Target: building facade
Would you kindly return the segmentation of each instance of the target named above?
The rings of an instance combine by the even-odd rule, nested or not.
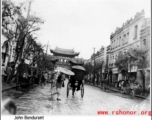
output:
[[[95,73],[98,77],[99,74],[99,79],[105,79],[106,78],[108,73],[108,68],[107,70],[108,66],[107,67],[108,63],[107,59],[108,59],[107,55],[107,51],[109,51],[110,46],[105,47],[103,46],[94,54],[95,53],[92,54],[90,59],[87,60],[85,64],[90,63],[88,64],[92,64],[92,66],[96,68],[96,65],[98,65],[98,63],[102,63],[103,64],[101,69],[99,71],[95,71]],[[95,67],[94,65],[95,62]]]
[[[145,14],[143,10],[141,12],[137,13],[133,19],[127,20],[127,22],[120,28],[116,28],[115,32],[111,34],[110,38],[111,40],[111,44],[110,42],[111,48],[109,60],[109,66],[112,72],[112,82],[118,81],[118,75],[121,74],[117,67],[116,68],[115,63],[119,53],[122,52],[124,54],[129,50],[127,49],[134,48],[141,48],[141,30],[143,29],[143,25],[144,25],[146,19],[145,18]],[[137,72],[137,67],[134,66],[130,72],[135,73]]]
[[[15,50],[16,44],[14,40],[12,40],[8,42],[6,37],[3,35],[2,34],[2,39],[1,43],[2,47],[1,45],[2,51],[2,63],[6,65],[4,66],[7,66],[7,64],[14,61],[15,57]]]
[[[94,54],[92,54],[91,58],[87,61],[91,61],[93,66],[94,63],[94,59],[96,63],[97,62],[102,62],[102,60],[105,64],[106,60],[106,53],[107,47],[102,46],[100,49],[101,50],[99,50]]]
[[[145,20],[142,26],[142,28],[140,32],[140,44],[141,48],[147,51],[147,54],[148,60],[150,63],[150,43],[151,45],[150,38],[150,20],[151,22],[150,18],[145,18]]]
[[[106,58],[106,64],[105,68],[106,74],[105,75],[105,79],[108,79],[108,82],[109,84],[112,79],[112,76],[111,69],[109,69],[110,67],[110,61],[109,63],[110,59],[110,55],[111,47],[110,44],[108,47],[107,45]]]

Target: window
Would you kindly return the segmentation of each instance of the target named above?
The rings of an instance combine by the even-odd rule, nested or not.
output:
[[[137,37],[138,26],[136,24],[134,32],[134,39],[138,38]]]
[[[125,44],[126,40],[126,34],[124,34],[124,39],[123,44]]]
[[[146,39],[143,40],[143,45],[147,46],[146,45]]]
[[[117,48],[119,45],[119,39],[117,37]]]
[[[129,37],[129,31],[127,34],[127,38],[126,43],[128,43]]]
[[[120,35],[119,42],[119,46],[121,46],[121,37]]]

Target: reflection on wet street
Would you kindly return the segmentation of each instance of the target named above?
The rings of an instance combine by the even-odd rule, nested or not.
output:
[[[109,91],[105,92],[98,88],[92,86],[86,85],[84,87],[85,91],[84,94],[84,98],[81,98],[80,91],[76,92],[76,94],[74,98],[72,97],[72,93],[70,90],[70,95],[67,99],[66,94],[66,89],[67,81],[65,81],[65,86],[62,90],[61,95],[61,101],[57,101],[56,98],[57,98],[56,94],[52,95],[53,93],[51,89],[50,84],[48,84],[44,87],[38,86],[31,90],[27,93],[23,93],[19,91],[13,90],[8,91],[3,93],[3,98],[6,97],[10,97],[14,99],[16,103],[17,107],[17,114],[20,115],[20,114],[25,115],[30,114],[57,115],[97,115],[97,111],[106,110],[110,112],[116,110],[131,110],[135,104],[139,106],[140,104],[142,107],[144,102],[144,105],[143,109],[149,109],[150,103],[149,101],[140,99],[131,99],[131,97],[125,96],[121,94],[116,93]]]

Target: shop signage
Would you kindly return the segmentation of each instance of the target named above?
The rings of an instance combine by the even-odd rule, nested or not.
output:
[[[133,66],[131,69],[131,72],[137,72],[137,66]],[[130,72],[130,69],[127,71]]]
[[[113,68],[112,71],[113,73],[117,74],[118,72],[118,68]]]

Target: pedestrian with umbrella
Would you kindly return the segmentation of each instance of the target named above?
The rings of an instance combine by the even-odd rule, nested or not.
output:
[[[71,71],[65,68],[59,67],[56,69],[59,71],[59,75],[57,79],[56,85],[57,91],[57,101],[61,101],[60,96],[62,86],[63,88],[64,86],[64,82],[66,78],[66,75],[73,75],[75,74]]]
[[[61,100],[60,97],[61,90],[62,86],[64,83],[65,78],[66,78],[64,73],[60,72],[58,77],[57,80],[56,84],[57,92],[57,101],[60,101]]]

